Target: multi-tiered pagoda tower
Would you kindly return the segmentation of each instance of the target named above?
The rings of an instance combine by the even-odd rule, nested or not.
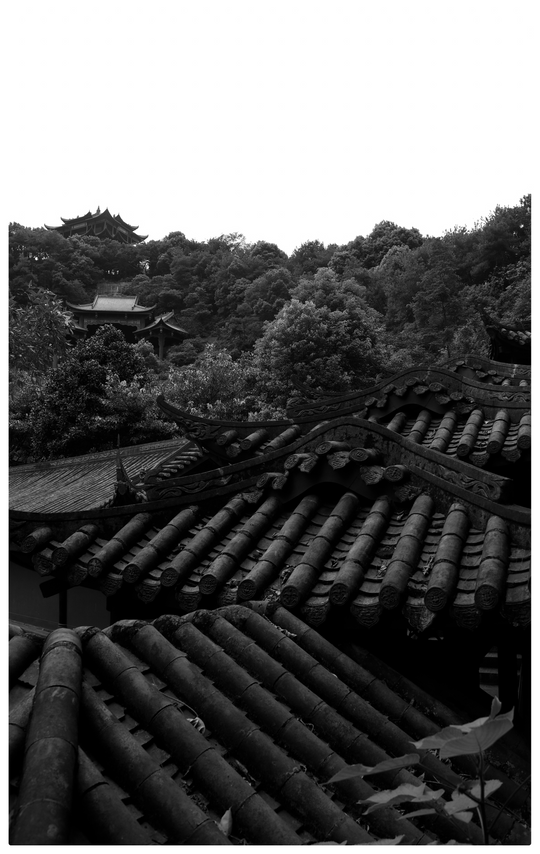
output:
[[[102,212],[99,207],[93,215],[89,210],[85,215],[69,219],[61,218],[63,224],[57,227],[45,225],[48,230],[55,230],[65,237],[78,236],[93,236],[102,239],[113,239],[124,244],[137,244],[143,242],[148,236],[136,234],[137,226],[128,225],[118,214],[113,216],[107,208]]]

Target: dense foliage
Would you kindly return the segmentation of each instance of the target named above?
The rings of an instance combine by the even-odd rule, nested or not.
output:
[[[152,368],[155,360],[151,347],[145,343],[130,346],[120,332],[111,326],[104,326],[91,338],[75,345],[57,369],[46,372],[41,382],[19,384],[13,394],[13,415],[11,423],[11,452],[13,461],[71,456],[111,448],[118,442],[128,444],[167,438],[173,434],[175,425],[161,419],[151,387],[157,376]]]
[[[113,434],[128,443],[163,435],[167,429],[150,403],[160,391],[182,406],[216,417],[265,418],[282,412],[296,381],[317,390],[363,388],[408,364],[439,363],[462,351],[488,352],[488,338],[481,320],[484,312],[508,324],[530,321],[531,251],[531,198],[525,195],[515,207],[499,207],[472,229],[456,228],[439,238],[423,237],[416,228],[406,229],[386,220],[377,224],[367,237],[359,236],[345,245],[325,245],[316,240],[302,244],[289,257],[274,244],[262,241],[249,245],[240,234],[228,234],[199,243],[176,231],[163,239],[131,246],[92,237],[64,238],[54,231],[10,225],[10,381],[14,436],[27,436],[17,459],[82,452],[113,441]],[[188,340],[170,350],[167,364],[149,366],[149,349],[144,371],[113,339],[106,339],[112,358],[105,364],[103,337],[70,347],[70,317],[62,302],[89,303],[104,285],[139,297],[140,304],[174,311],[177,322],[188,331]]]

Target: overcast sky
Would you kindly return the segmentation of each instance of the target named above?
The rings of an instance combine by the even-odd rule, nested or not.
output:
[[[7,219],[35,228],[106,206],[154,240],[178,230],[200,241],[224,233],[241,232],[251,243],[261,239],[276,243],[288,253],[308,239],[341,244],[369,231],[383,218],[434,236],[456,225],[471,225],[499,205],[514,205],[532,186],[533,57],[534,3],[523,0],[428,0],[217,0],[52,2],[25,0],[4,11],[4,79],[8,75],[4,129]]]

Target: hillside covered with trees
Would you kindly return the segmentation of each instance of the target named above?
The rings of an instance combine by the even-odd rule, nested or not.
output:
[[[249,243],[237,233],[197,242],[176,231],[161,239],[131,246],[92,237],[63,237],[54,231],[11,224],[9,236],[10,299],[10,382],[12,462],[23,462],[108,448],[116,443],[129,444],[170,436],[174,426],[163,420],[153,401],[160,392],[177,405],[214,417],[258,419],[281,416],[297,382],[316,391],[357,389],[369,386],[400,369],[413,364],[440,363],[461,352],[487,353],[489,340],[482,321],[484,312],[508,325],[530,322],[531,248],[531,197],[525,195],[515,207],[499,207],[471,229],[457,227],[436,239],[383,220],[366,237],[359,236],[344,246],[325,245],[316,240],[302,244],[289,257],[272,242]],[[171,349],[165,362],[157,360],[149,344],[128,345],[111,326],[84,342],[73,343],[65,301],[88,304],[107,282],[118,293],[138,295],[140,304],[175,313],[175,320],[189,333],[185,342]]]

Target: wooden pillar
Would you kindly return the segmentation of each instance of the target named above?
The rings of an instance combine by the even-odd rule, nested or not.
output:
[[[158,338],[158,357],[160,360],[164,360],[165,340],[165,333],[160,331]]]

